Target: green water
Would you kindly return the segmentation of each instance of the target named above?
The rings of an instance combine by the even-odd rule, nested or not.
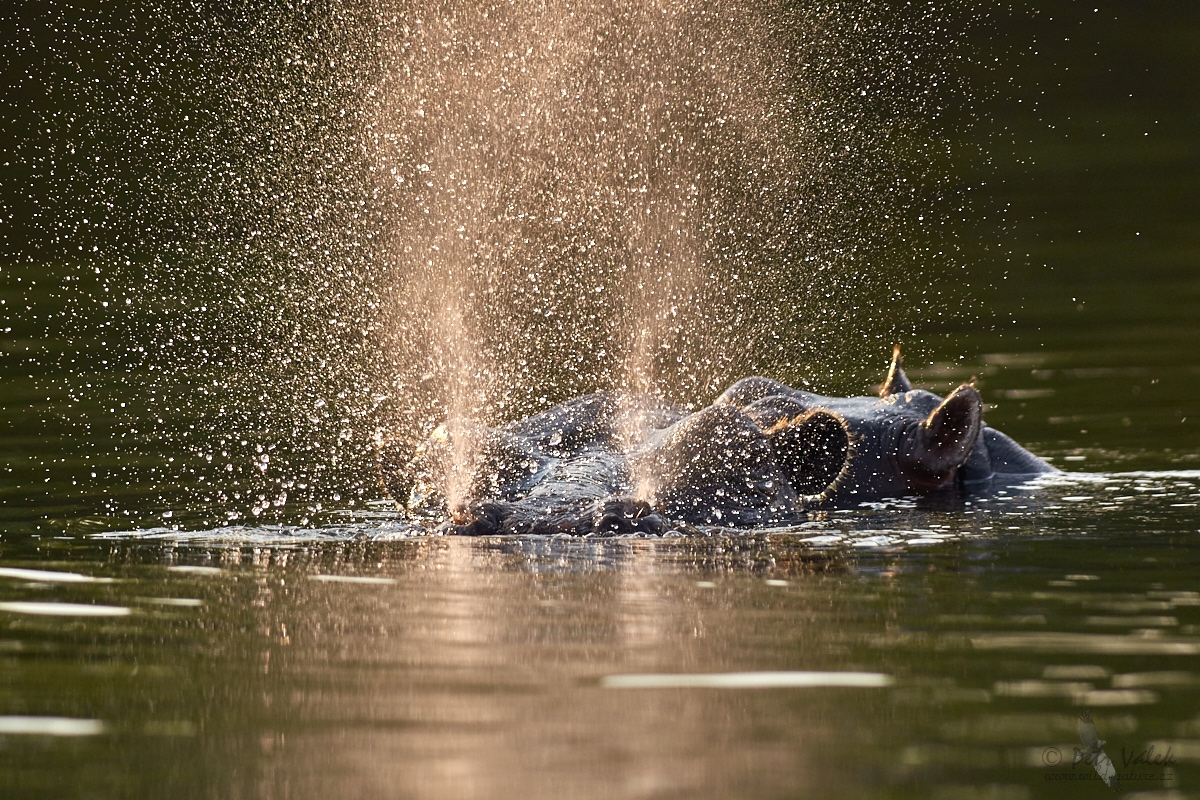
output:
[[[981,500],[907,500],[813,518],[797,529],[662,540],[457,539],[422,536],[390,512],[370,480],[370,457],[340,465],[336,480],[296,479],[289,500],[256,516],[253,481],[222,483],[181,431],[213,429],[222,401],[272,390],[231,366],[194,365],[193,386],[221,383],[224,394],[164,403],[149,365],[127,355],[145,332],[78,301],[104,295],[103,280],[60,253],[32,260],[7,233],[12,259],[0,269],[0,789],[3,797],[878,797],[1001,798],[1098,796],[1110,791],[1072,761],[1078,711],[1089,708],[1127,790],[1158,798],[1200,796],[1200,328],[1199,111],[1193,101],[1200,17],[1188,3],[1053,3],[1035,13],[995,11],[972,45],[992,70],[967,69],[978,96],[975,125],[958,136],[953,180],[939,209],[950,219],[959,191],[973,198],[946,243],[960,246],[965,299],[905,345],[910,376],[938,392],[976,376],[989,421],[1070,474]],[[878,686],[630,687],[613,677],[750,673],[850,673]],[[863,390],[888,353],[872,341],[840,391]],[[272,463],[311,476],[315,457],[272,452]],[[1153,744],[1172,764],[1126,764]],[[6,209],[20,199],[11,172],[4,185]]]

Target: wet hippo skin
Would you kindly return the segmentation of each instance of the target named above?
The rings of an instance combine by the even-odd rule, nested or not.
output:
[[[798,390],[768,378],[750,377],[735,382],[707,408],[691,413],[653,396],[602,392],[580,397],[498,429],[475,425],[441,426],[414,451],[387,439],[380,449],[380,467],[386,489],[413,515],[440,522],[444,532],[471,535],[507,533],[548,534],[661,533],[694,525],[748,527],[799,520],[807,510],[852,505],[883,498],[948,491],[981,491],[994,480],[1054,471],[1053,467],[982,421],[983,403],[975,387],[964,383],[944,398],[912,387],[903,372],[897,347],[888,374],[876,396],[828,397]]]

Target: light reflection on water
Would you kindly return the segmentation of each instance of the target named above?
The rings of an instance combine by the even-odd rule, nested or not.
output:
[[[967,495],[951,492],[927,497],[901,497],[861,503],[857,508],[812,509],[805,520],[792,525],[743,531],[711,527],[701,529],[705,536],[745,536],[788,537],[812,548],[866,547],[891,549],[933,545],[974,537],[993,537],[1009,531],[1042,534],[1049,530],[1036,524],[1045,513],[1050,530],[1063,523],[1083,533],[1098,528],[1109,512],[1156,514],[1168,519],[1200,505],[1200,470],[1111,473],[1057,472],[1009,484],[996,483],[984,493]],[[91,534],[90,540],[134,540],[234,546],[245,545],[281,546],[343,541],[393,541],[431,536],[431,529],[404,519],[388,501],[373,503],[371,510],[330,512],[328,523],[318,526],[268,525],[231,525],[205,530],[182,530],[162,527]],[[621,540],[687,538],[673,531],[662,538],[640,534],[539,537],[499,537],[499,541],[562,547],[561,541],[612,539]]]
[[[95,720],[48,717],[0,716],[0,736],[25,735],[66,737],[99,735],[106,729],[101,721]]]
[[[113,606],[93,604],[24,601],[0,602],[0,611],[12,614],[24,614],[42,616],[96,617],[126,616],[131,613],[131,609],[123,606]]]
[[[1078,474],[1002,489],[989,498],[900,501],[816,517],[795,528],[665,539],[464,538],[417,535],[380,511],[312,530],[276,527],[110,533],[55,550],[52,562],[30,547],[6,551],[0,603],[127,607],[127,617],[90,619],[3,613],[0,656],[6,678],[0,715],[97,720],[104,733],[66,740],[27,731],[0,735],[0,784],[55,795],[96,779],[99,790],[129,796],[245,796],[575,797],[952,796],[993,786],[1001,796],[1058,796],[1077,739],[1076,714],[1090,708],[1117,768],[1153,743],[1177,762],[1125,783],[1134,792],[1187,788],[1200,776],[1193,754],[1200,751],[1200,599],[1195,582],[1197,521],[1174,506],[1200,492],[1200,472]],[[25,580],[33,569],[98,580]],[[1055,747],[1066,764],[1047,763]]]
[[[1198,472],[1127,472],[1200,465],[1195,265],[1196,121],[1187,97],[1197,49],[1182,46],[1194,3],[1149,14],[1053,3],[1000,22],[986,85],[1002,91],[958,153],[988,152],[987,167],[960,165],[960,186],[983,198],[964,212],[960,191],[947,191],[935,224],[986,217],[936,235],[938,250],[951,244],[981,296],[967,316],[908,341],[912,379],[938,392],[978,376],[989,423],[1075,473],[1052,485],[970,501],[929,498],[816,515],[799,528],[678,540],[450,539],[427,536],[382,510],[296,524],[375,476],[369,447],[337,445],[350,460],[333,469],[328,454],[272,451],[272,477],[321,479],[321,491],[214,499],[208,479],[228,490],[225,466],[186,458],[200,451],[158,433],[198,429],[211,446],[283,403],[347,389],[342,381],[257,381],[254,365],[279,361],[277,347],[249,348],[247,325],[228,324],[199,347],[240,348],[242,356],[207,370],[183,352],[181,396],[147,393],[159,373],[140,353],[193,320],[175,301],[201,288],[199,307],[237,293],[213,273],[222,256],[200,249],[159,289],[139,284],[135,317],[90,308],[116,264],[104,260],[60,266],[48,252],[0,269],[5,337],[1,354],[0,602],[130,609],[120,618],[0,613],[0,797],[823,797],[1016,798],[1107,793],[1097,784],[1065,791],[1080,709],[1089,708],[1118,768],[1152,746],[1177,762],[1125,786],[1157,798],[1190,796],[1200,775]],[[607,675],[882,674],[896,681],[886,688],[604,689]],[[819,324],[838,332],[833,343],[802,329],[789,336],[823,358],[886,322],[863,312],[861,287],[842,281],[854,299]],[[14,34],[33,82],[58,87],[44,98],[70,104],[89,61],[51,77],[55,61]],[[47,106],[55,135],[36,134],[50,167],[88,126],[60,124],[80,109]],[[837,377],[837,392],[863,392],[874,356],[861,352]],[[30,153],[15,159],[9,212],[28,208]],[[251,506],[285,526],[216,527],[231,506],[249,516]],[[95,182],[67,182],[62,200],[93,212]],[[254,436],[230,451],[252,477],[263,469]],[[112,144],[87,138],[98,166],[110,176]],[[106,65],[101,32],[85,25],[93,65]],[[21,228],[9,215],[5,244],[23,248]],[[45,25],[41,34],[69,50],[78,42]],[[920,274],[894,288],[920,292],[934,275]],[[288,292],[324,307],[329,292],[306,297],[305,280]],[[1011,208],[998,241],[992,211]],[[285,109],[304,99],[289,77]],[[949,274],[932,280],[938,294],[958,283]],[[927,308],[941,320],[953,292]],[[299,226],[301,239],[337,228]],[[205,403],[191,387],[221,387]],[[902,316],[926,314],[897,300]],[[64,297],[65,277],[84,282]],[[42,207],[57,226],[72,220]]]

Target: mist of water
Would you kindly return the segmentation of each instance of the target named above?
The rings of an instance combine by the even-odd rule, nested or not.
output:
[[[80,241],[81,307],[111,295],[105,315],[145,401],[125,424],[157,444],[181,449],[197,503],[270,514],[373,496],[372,438],[381,430],[414,445],[444,420],[452,432],[514,419],[576,394],[603,389],[659,394],[686,404],[705,404],[731,381],[751,372],[827,382],[837,366],[885,357],[890,343],[936,311],[913,267],[926,256],[924,208],[938,184],[945,145],[928,134],[946,102],[948,35],[943,10],[750,3],[640,2],[577,7],[530,3],[327,3],[266,11],[146,6],[166,21],[125,30],[112,18],[93,35],[126,61],[106,65],[94,89],[85,75],[74,84],[78,116],[55,122],[81,152],[58,176],[56,236],[68,246]]]
[[[800,364],[846,286],[860,300],[894,272],[871,251],[911,200],[890,142],[895,123],[848,113],[850,104],[827,95],[870,34],[835,43],[823,38],[846,23],[828,10],[803,14],[767,2],[738,5],[651,1],[587,6],[445,3],[399,21],[383,39],[386,69],[369,93],[374,108],[363,135],[389,212],[385,257],[392,277],[383,288],[382,351],[389,360],[401,426],[418,436],[446,418],[452,439],[465,440],[469,424],[509,420],[571,395],[603,388],[652,393],[692,403],[705,402],[734,378],[764,361]]]

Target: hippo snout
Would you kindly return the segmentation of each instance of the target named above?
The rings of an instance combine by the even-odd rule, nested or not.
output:
[[[664,518],[645,501],[627,497],[614,497],[598,502],[592,509],[592,532],[617,534],[640,533],[660,535],[668,530],[669,526]]]
[[[481,500],[471,501],[438,529],[445,534],[474,536],[495,535],[551,535],[561,533],[611,535],[634,534],[661,535],[674,527],[660,513],[644,501],[629,497],[613,496],[564,508],[549,509],[539,503],[506,503],[501,501]]]
[[[503,533],[505,519],[509,516],[502,503],[476,500],[471,502],[454,513],[450,520],[439,526],[439,532],[456,535],[479,536]]]

